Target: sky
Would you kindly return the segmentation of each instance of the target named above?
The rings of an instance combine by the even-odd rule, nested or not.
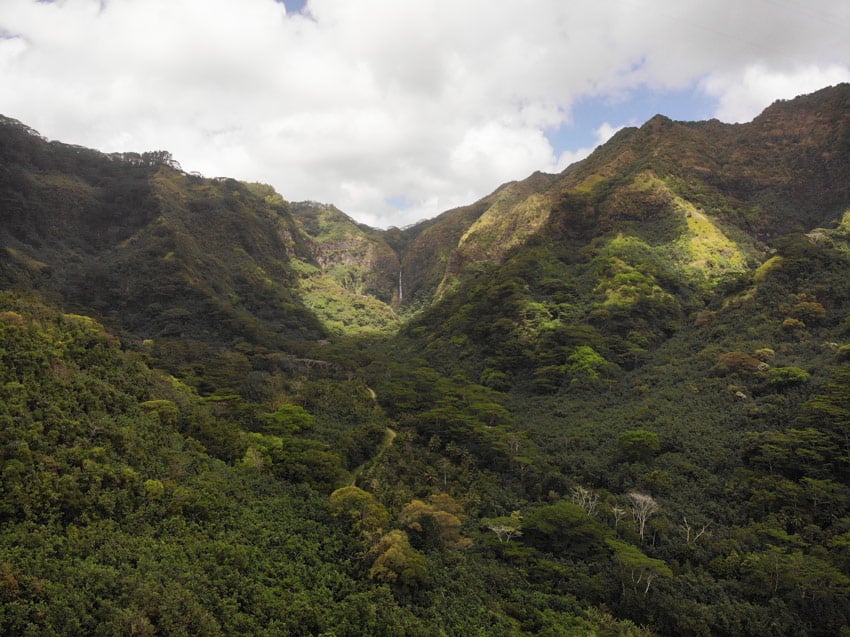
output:
[[[850,3],[845,0],[209,0],[0,0],[0,114],[20,120],[48,138],[110,152],[168,150],[186,171],[272,184],[286,200],[330,202],[359,221],[377,227],[404,226],[479,199],[505,182],[524,178],[535,171],[558,172],[586,156],[623,126],[639,126],[658,112],[678,120],[749,121],[776,99],[787,99],[850,79]]]

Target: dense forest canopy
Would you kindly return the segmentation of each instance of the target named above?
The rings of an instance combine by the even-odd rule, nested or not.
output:
[[[186,174],[167,152],[108,154],[46,140],[20,122],[0,118],[0,633],[12,635],[850,635],[850,86],[842,85],[772,106],[751,124],[683,123],[660,117],[623,132],[566,172],[508,183],[478,202],[405,229],[377,230],[358,224],[331,205],[285,200],[268,186]]]

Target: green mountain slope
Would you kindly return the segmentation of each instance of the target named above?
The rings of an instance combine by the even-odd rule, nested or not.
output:
[[[288,338],[320,338],[323,329],[293,293],[295,277],[288,258],[306,250],[283,201],[269,193],[229,180],[206,180],[184,174],[171,165],[167,154],[108,156],[96,152],[46,141],[23,130],[14,122],[6,119],[0,127],[3,168],[2,241],[5,256],[2,275],[6,285],[29,286],[91,310],[144,338],[176,336],[224,341],[249,333],[258,342],[279,344]]]
[[[375,366],[373,382],[389,413],[412,429],[431,455],[396,459],[396,465],[414,465],[455,496],[473,491],[482,515],[500,514],[500,538],[512,527],[505,516],[515,509],[525,516],[519,546],[539,551],[511,557],[535,573],[551,569],[572,582],[562,589],[586,600],[601,592],[591,575],[607,569],[596,559],[605,554],[628,573],[621,594],[601,593],[610,605],[666,634],[830,634],[846,626],[850,583],[844,552],[850,509],[846,405],[850,259],[845,221],[848,209],[847,85],[769,109],[751,125],[679,124],[657,117],[640,129],[625,131],[539,192],[553,202],[541,230],[519,245],[462,273],[454,287],[407,326],[393,347],[406,347],[397,367]],[[565,532],[560,545],[557,528],[579,523],[554,507],[567,499],[616,531],[617,541],[596,534],[597,550],[580,543],[594,534],[588,530]],[[375,482],[416,489],[416,482],[387,465]],[[625,539],[646,553],[642,558],[616,543]],[[643,521],[639,503],[660,507]],[[543,591],[564,579],[541,575]]]
[[[707,260],[700,252],[711,251],[714,240],[743,242],[743,248],[792,231],[803,232],[828,223],[843,211],[848,199],[848,149],[850,145],[850,89],[844,85],[786,102],[777,102],[749,124],[729,125],[715,121],[684,123],[657,116],[640,128],[625,129],[587,158],[557,176],[536,174],[523,181],[508,184],[470,208],[459,231],[447,231],[440,245],[452,251],[444,260],[443,276],[453,280],[467,265],[500,261],[510,250],[529,241],[540,229],[554,227],[567,239],[579,246],[609,231],[634,229],[655,240],[682,238],[684,254],[699,266]],[[459,215],[455,212],[422,225],[432,233],[456,226]],[[420,248],[412,241],[406,251],[416,253]]]

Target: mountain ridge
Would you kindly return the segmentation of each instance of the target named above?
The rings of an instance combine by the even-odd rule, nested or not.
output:
[[[848,198],[849,170],[839,156],[850,144],[847,84],[793,100],[775,102],[750,123],[675,122],[659,114],[640,127],[623,129],[584,160],[555,175],[536,173],[523,180],[506,183],[479,201],[405,228],[378,230],[360,224],[329,204],[289,203],[266,187],[259,188],[262,200],[250,205],[277,205],[278,252],[315,266],[338,288],[375,300],[369,304],[388,318],[406,304],[428,305],[450,288],[464,270],[500,262],[508,252],[530,240],[539,231],[557,226],[567,235],[586,235],[580,229],[587,224],[591,233],[613,229],[630,215],[636,220],[658,214],[659,199],[672,196],[696,206],[711,221],[730,227],[758,242],[788,231],[807,231],[829,222]],[[129,202],[110,201],[109,184],[85,184],[85,177],[61,177],[61,168],[43,182],[42,195],[62,203],[74,202],[74,210],[93,207],[155,212],[155,205],[144,197],[165,196],[162,178],[158,196],[145,182],[154,166],[180,174],[179,167],[167,153],[108,155],[44,140],[25,125],[4,118],[5,128],[16,130],[24,137],[4,147],[38,155],[37,144],[63,151],[60,158],[41,158],[43,171],[73,158],[135,170],[136,178]],[[55,233],[83,237],[82,251],[97,250],[110,242],[110,233],[130,233],[137,225],[152,223],[153,217],[112,219],[105,212],[76,219],[72,211],[58,215],[51,224],[30,218],[28,230],[15,230],[15,208],[20,202],[5,201],[8,216],[4,224],[12,259],[44,271],[45,259],[21,251],[28,242],[61,242]],[[79,233],[69,232],[66,224],[89,223]],[[670,193],[647,186],[660,178]],[[628,173],[634,180],[640,171],[644,175],[630,186],[624,182]],[[185,179],[199,187],[201,177],[187,175]],[[44,237],[29,236],[34,225]],[[313,286],[319,297],[327,284]],[[206,180],[210,183],[238,183],[231,180]],[[357,274],[341,272],[356,265]],[[335,225],[336,239],[327,233]],[[335,329],[347,329],[343,319]],[[814,165],[820,177],[812,178]],[[314,298],[313,305],[326,303]]]

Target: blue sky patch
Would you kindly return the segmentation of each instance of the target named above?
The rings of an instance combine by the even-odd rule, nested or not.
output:
[[[307,0],[275,0],[278,2],[284,4],[288,13],[296,13],[301,12],[307,3]]]
[[[566,150],[574,151],[583,148],[594,147],[597,143],[597,131],[605,122],[614,127],[631,126],[640,126],[657,114],[662,114],[674,120],[695,121],[710,119],[717,108],[717,101],[693,87],[675,91],[658,91],[642,86],[621,97],[593,97],[580,99],[572,108],[572,122],[564,124],[557,129],[546,131],[546,135],[555,150],[557,155]]]

